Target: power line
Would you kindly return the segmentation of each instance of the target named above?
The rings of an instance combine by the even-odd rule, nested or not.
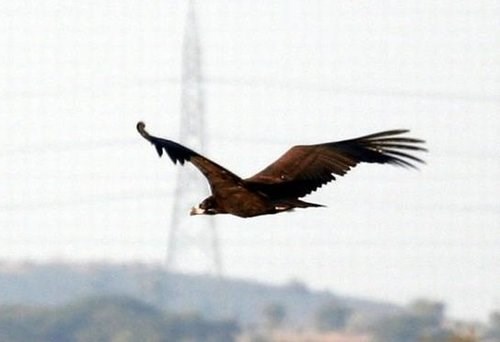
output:
[[[0,149],[0,157],[9,156],[16,154],[28,154],[55,153],[60,153],[78,151],[94,150],[108,148],[129,146],[138,144],[137,140],[131,139],[95,139],[97,140],[77,141],[68,142],[64,141],[57,141],[47,142],[42,144],[36,143],[32,145],[12,148]]]
[[[174,193],[173,191],[162,191],[146,192],[140,191],[142,192],[122,192],[102,194],[87,197],[73,198],[65,200],[32,201],[24,202],[4,203],[0,204],[0,212],[17,211],[34,211],[59,208],[92,205],[103,203],[127,201],[136,201],[148,199],[158,198],[173,197]]]
[[[47,153],[69,153],[81,151],[86,151],[99,150],[113,148],[121,148],[129,146],[139,146],[140,142],[136,139],[95,139],[97,140],[77,141],[68,142],[64,141],[56,142],[54,141],[41,144],[36,144],[32,146],[25,146],[21,147],[0,149],[0,157],[9,157],[15,155],[25,155]],[[290,139],[275,137],[260,137],[256,136],[252,137],[236,136],[224,134],[215,134],[205,134],[205,137],[212,141],[239,143],[247,143],[265,145],[274,145],[272,144],[288,145],[292,143],[300,143],[297,141],[290,141]],[[447,150],[447,154],[442,153],[440,157],[451,157],[460,158],[464,157],[471,158],[493,158],[497,159],[497,151],[492,149],[488,151],[484,150],[469,152],[462,149]],[[437,155],[438,151],[434,151],[432,155]],[[188,146],[194,148],[194,146]]]
[[[471,102],[500,102],[500,96],[460,93],[432,91],[417,91],[401,89],[377,88],[364,88],[360,87],[313,82],[305,80],[272,80],[261,78],[233,78],[214,77],[203,80],[208,84],[214,84],[253,87],[263,86],[261,87],[280,89],[325,92],[331,92],[341,94],[371,96],[397,97],[410,98],[423,98],[441,100],[457,100]]]
[[[273,89],[310,91],[319,92],[329,92],[338,94],[408,98],[418,98],[453,101],[496,103],[500,102],[500,97],[495,95],[474,94],[459,92],[433,91],[417,91],[405,89],[389,88],[367,88],[338,84],[334,84],[326,82],[296,79],[291,80],[281,79],[251,78],[215,76],[210,76],[199,80],[204,86],[217,85],[237,87],[249,87],[253,88],[262,87]],[[107,96],[111,93],[121,89],[148,87],[158,87],[158,85],[167,84],[182,86],[182,79],[173,77],[168,78],[150,79],[139,79],[131,80],[126,83],[107,88],[107,90],[96,93],[94,87],[71,88],[71,94],[76,96],[82,93],[90,93],[95,97]],[[19,97],[24,98],[49,97],[59,97],[63,94],[67,94],[67,88],[63,88],[56,91],[45,92],[29,91],[14,92],[10,91],[1,93],[0,97],[8,99]]]

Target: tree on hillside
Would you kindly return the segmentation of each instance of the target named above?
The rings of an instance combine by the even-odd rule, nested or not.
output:
[[[347,322],[352,313],[351,309],[336,301],[331,301],[324,304],[318,308],[316,312],[314,317],[315,323],[316,328],[321,331],[341,330],[345,328]]]
[[[488,327],[484,337],[486,341],[500,341],[500,311],[496,311],[491,313],[489,318]]]
[[[441,326],[445,316],[445,306],[442,302],[434,301],[426,299],[417,299],[410,303],[408,307],[409,311],[413,314],[422,319],[424,323],[431,327],[437,327]]]
[[[273,302],[266,305],[263,310],[263,315],[265,320],[266,328],[273,330],[280,327],[286,317],[286,311],[285,306],[279,303]]]
[[[421,339],[430,341],[442,341],[449,340],[452,332],[442,326],[443,324],[445,316],[445,311],[446,307],[444,303],[427,299],[418,299],[411,302],[408,306],[409,313],[415,316],[421,329],[420,334]]]
[[[446,341],[450,340],[452,333],[448,330],[443,328],[442,325],[445,315],[445,306],[443,303],[425,299],[417,299],[409,304],[405,313],[384,318],[375,326],[373,331],[376,341],[385,342],[427,342]]]
[[[421,332],[421,327],[420,322],[414,315],[406,314],[400,314],[382,319],[374,328],[373,334],[376,342],[418,342]]]

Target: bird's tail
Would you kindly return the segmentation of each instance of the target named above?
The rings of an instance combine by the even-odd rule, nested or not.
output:
[[[300,200],[297,199],[296,202],[298,205],[295,206],[301,208],[314,207],[325,207],[325,205],[314,203],[304,201]]]
[[[280,200],[276,205],[276,206],[283,207],[287,207],[290,209],[297,208],[318,207],[325,207],[324,205],[313,203],[307,202],[297,199],[287,199],[283,200]]]

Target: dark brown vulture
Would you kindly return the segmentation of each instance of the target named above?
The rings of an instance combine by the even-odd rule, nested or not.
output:
[[[390,164],[407,167],[415,167],[412,162],[424,163],[422,160],[406,152],[409,151],[427,151],[419,145],[425,141],[401,136],[409,130],[391,130],[343,141],[311,145],[299,145],[291,148],[277,160],[252,177],[243,179],[221,166],[192,150],[175,142],[149,135],[143,122],[138,122],[137,129],[142,136],[154,145],[160,158],[165,151],[173,162],[183,164],[188,161],[198,168],[208,180],[212,194],[191,210],[191,215],[204,214],[212,215],[226,213],[242,217],[247,217],[284,212],[296,208],[321,207],[322,205],[306,202],[299,199],[309,194],[325,184],[345,174],[360,162]]]

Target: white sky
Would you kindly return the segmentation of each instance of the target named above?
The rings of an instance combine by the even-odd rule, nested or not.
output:
[[[301,1],[297,0],[255,1],[206,0],[198,3],[197,14],[202,47],[208,156],[242,176],[250,176],[283,153],[292,144],[333,141],[393,128],[411,128],[413,136],[426,139],[430,150],[424,157],[429,163],[418,172],[384,166],[361,165],[345,177],[313,194],[308,200],[329,205],[327,209],[313,209],[246,220],[225,216],[216,217],[226,275],[282,283],[297,277],[315,288],[328,288],[338,293],[383,299],[404,303],[420,295],[446,301],[452,317],[486,319],[489,312],[500,307],[500,148],[497,141],[500,130],[500,3],[496,1]],[[159,161],[154,152],[135,132],[135,122],[143,119],[152,133],[175,139],[179,136],[181,51],[186,5],[185,1],[79,1],[48,0],[34,3],[9,0],[0,2],[0,174],[0,259],[138,260],[163,262],[177,169],[167,159]],[[205,218],[186,216],[187,224],[203,225]],[[198,203],[207,193],[202,187],[193,200]]]

